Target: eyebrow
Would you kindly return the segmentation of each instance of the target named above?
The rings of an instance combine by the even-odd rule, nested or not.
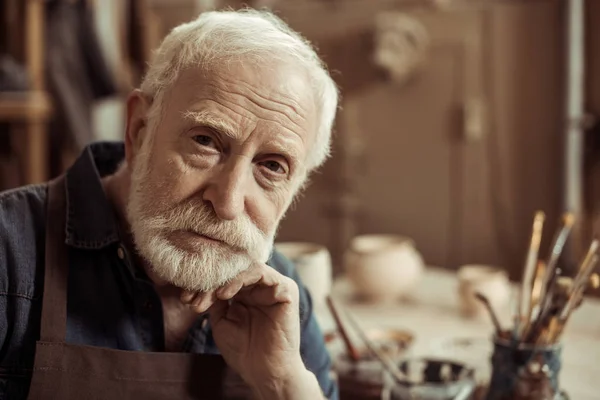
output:
[[[184,119],[209,128],[214,130],[227,136],[233,139],[237,139],[239,135],[238,135],[237,131],[231,124],[227,123],[224,119],[216,117],[213,115],[205,111],[184,111],[183,114]]]
[[[207,111],[185,111],[183,114],[184,119],[199,125],[207,127],[235,140],[239,138],[239,135],[234,127],[221,118],[216,117]],[[269,141],[268,145],[278,152],[283,154],[287,154],[291,160],[292,163],[296,164],[300,159],[299,155],[296,150],[275,141]]]

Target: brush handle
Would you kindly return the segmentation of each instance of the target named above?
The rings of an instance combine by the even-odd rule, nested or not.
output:
[[[360,361],[360,353],[356,349],[351,342],[338,313],[337,309],[331,297],[329,295],[326,300],[330,311],[334,319],[340,334],[344,343],[349,356],[353,361]]]

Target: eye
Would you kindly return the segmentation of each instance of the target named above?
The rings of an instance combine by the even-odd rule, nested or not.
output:
[[[215,141],[211,136],[205,135],[195,135],[192,139],[202,146],[215,148],[217,147]]]
[[[268,160],[266,161],[260,163],[260,164],[265,167],[272,172],[280,174],[284,174],[286,173],[286,169],[282,166],[282,164],[276,161],[272,160]]]

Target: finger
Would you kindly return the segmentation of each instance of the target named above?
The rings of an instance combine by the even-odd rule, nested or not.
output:
[[[278,272],[262,263],[256,263],[251,267],[234,278],[234,279],[217,291],[217,297],[222,300],[227,300],[232,298],[243,288],[254,285],[271,286],[278,284],[281,276]]]
[[[218,300],[214,291],[207,293],[199,293],[190,306],[195,312],[200,313],[204,313]]]
[[[241,280],[237,279],[221,287],[217,292],[217,298],[221,300],[229,300],[243,288],[244,282]]]
[[[195,292],[185,290],[181,293],[180,297],[180,301],[185,304],[190,304],[194,298],[197,293]]]
[[[295,304],[298,300],[298,289],[297,284],[292,280],[287,278],[281,280],[279,284],[272,286],[267,286],[257,285],[246,291],[240,291],[232,298],[236,301],[251,306],[257,306],[262,307],[288,303],[289,304]]]
[[[210,295],[210,293],[201,292],[197,292],[192,299],[190,303],[190,305],[196,307],[200,305],[204,299],[206,297]]]

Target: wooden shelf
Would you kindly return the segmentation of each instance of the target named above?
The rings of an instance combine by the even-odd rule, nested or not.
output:
[[[46,93],[41,91],[35,91],[31,92],[0,92],[0,121],[31,120],[42,120],[47,118],[51,111],[50,99]]]

